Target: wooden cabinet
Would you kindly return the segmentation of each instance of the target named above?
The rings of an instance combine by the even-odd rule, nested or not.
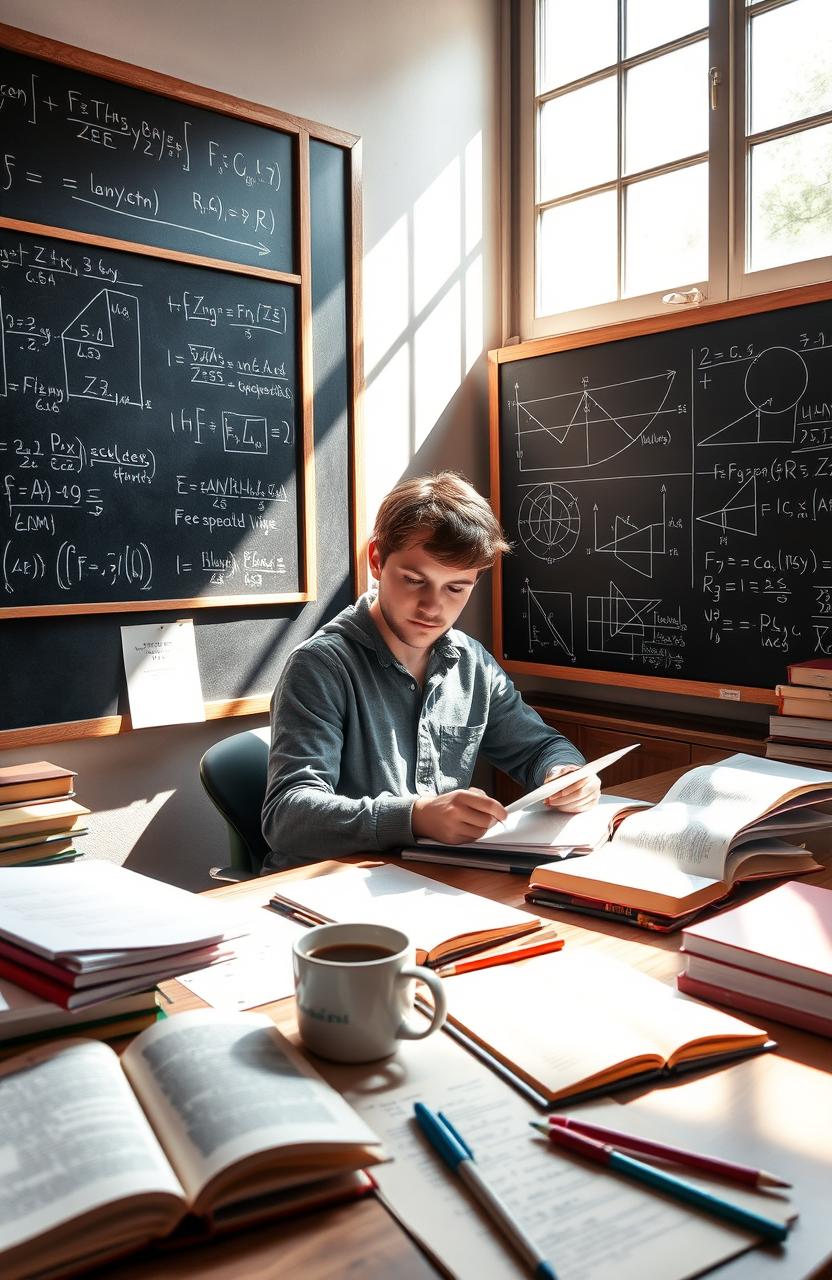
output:
[[[637,708],[567,700],[557,702],[529,692],[525,697],[547,723],[570,739],[589,761],[636,741],[641,746],[603,773],[605,787],[624,787],[629,781],[673,768],[683,768],[717,761],[737,752],[764,755],[766,726],[747,725],[738,730],[726,721],[642,710]],[[497,773],[494,794],[503,803],[508,803],[522,794],[522,789],[503,773]]]

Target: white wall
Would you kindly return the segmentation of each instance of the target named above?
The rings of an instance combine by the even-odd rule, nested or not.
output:
[[[383,493],[402,475],[447,465],[461,469],[485,492],[488,484],[487,405],[484,350],[498,344],[498,0],[71,0],[0,0],[0,21],[353,132],[363,138],[364,192],[365,460],[369,519]],[[196,888],[205,885],[207,865],[225,859],[223,830],[198,788],[198,757],[215,738],[252,722],[214,724],[141,732],[116,738],[71,742],[0,754],[0,764],[45,757],[79,770],[78,797],[97,812],[85,850]],[[462,623],[487,639],[488,601],[484,584],[477,604]]]

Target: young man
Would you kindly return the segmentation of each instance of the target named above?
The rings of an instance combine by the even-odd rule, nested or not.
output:
[[[453,627],[480,576],[508,546],[489,504],[458,474],[447,472],[401,482],[382,502],[369,546],[369,563],[378,588],[343,611],[291,654],[272,698],[272,741],[262,827],[271,851],[265,870],[357,852],[391,851],[424,837],[451,844],[470,843],[507,814],[499,802],[469,785],[478,752],[529,789],[584,762],[578,750],[525,705],[510,680],[484,646]],[[563,790],[549,802],[571,813],[591,807],[597,800],[601,784],[594,775]]]

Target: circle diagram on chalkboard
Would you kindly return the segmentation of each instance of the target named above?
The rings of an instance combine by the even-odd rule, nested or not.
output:
[[[590,379],[584,376],[580,390],[536,398],[521,398],[519,382],[514,385],[514,398],[519,471],[597,467],[616,457],[642,438],[663,414],[679,415],[679,406],[666,406],[676,374],[671,368],[657,374],[593,386]]]
[[[580,512],[574,495],[563,486],[551,483],[532,486],[525,494],[521,503],[518,518],[518,533],[525,547],[532,555],[549,563],[564,559],[573,551],[580,533]]]
[[[800,353],[789,347],[773,346],[750,358],[743,382],[743,393],[750,407],[737,417],[705,436],[698,442],[700,446],[723,446],[779,443],[794,444],[799,406],[808,386],[809,374],[806,362]],[[718,361],[713,361],[706,368],[717,368]],[[702,384],[705,389],[709,385],[707,381]]]

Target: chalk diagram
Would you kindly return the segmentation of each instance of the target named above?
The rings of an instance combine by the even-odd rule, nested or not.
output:
[[[579,508],[574,495],[563,486],[551,483],[532,486],[524,495],[518,515],[518,533],[525,547],[532,555],[551,564],[568,556],[576,545],[581,525]]]
[[[613,555],[618,562],[644,577],[653,578],[654,558],[666,555],[666,488],[662,484],[660,497],[661,513],[659,519],[649,523],[638,525],[627,516],[615,515],[612,538],[599,544],[598,537],[598,504],[593,505],[594,541],[594,552]]]
[[[3,297],[0,292],[0,397],[6,397],[8,393],[6,367],[5,344],[5,327],[3,301]]]
[[[757,479],[753,476],[739,487],[729,500],[722,507],[696,517],[699,522],[717,527],[723,533],[734,532],[756,537],[758,532]]]
[[[127,404],[142,408],[144,404],[141,368],[141,330],[138,297],[106,287],[98,292],[61,333],[66,386],[68,398],[86,399],[111,404]]]
[[[711,447],[775,443],[794,444],[799,404],[808,386],[809,372],[804,356],[788,347],[777,346],[766,349],[752,359],[745,373],[743,391],[750,406],[748,410],[698,441],[700,447]]]
[[[521,399],[519,383],[515,383],[517,450],[520,471],[581,468],[600,465],[618,456],[644,435],[662,413],[679,413],[679,406],[665,407],[676,376],[675,370],[666,370],[659,374],[592,387],[589,378],[582,378],[582,390],[532,399]]]
[[[588,595],[586,608],[587,626],[587,651],[622,656],[633,659],[641,656],[644,644],[662,643],[661,636],[682,631],[680,611],[674,616],[659,618],[657,611],[662,602],[660,597],[642,598],[624,594],[614,582],[610,581],[608,595]]]
[[[522,590],[526,598],[525,603],[528,626],[528,650],[531,654],[537,649],[560,649],[574,662],[573,596],[571,592],[551,591],[532,589],[526,578]]]

